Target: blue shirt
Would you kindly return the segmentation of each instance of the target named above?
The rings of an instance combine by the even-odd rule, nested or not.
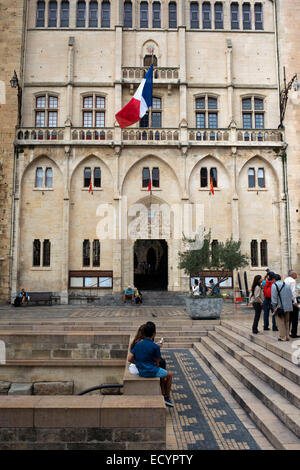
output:
[[[136,366],[138,370],[141,377],[155,377],[157,372],[159,368],[156,364],[155,359],[161,359],[160,347],[156,344],[149,338],[145,338],[145,339],[135,344],[135,345],[131,352],[134,356],[136,362]]]
[[[132,288],[130,289],[127,288],[125,291],[125,294],[128,295],[133,295],[134,294],[134,290]]]

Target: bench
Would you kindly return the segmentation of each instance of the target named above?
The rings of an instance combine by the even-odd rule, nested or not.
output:
[[[124,395],[129,395],[152,396],[161,396],[160,380],[158,377],[150,378],[145,378],[134,375],[130,373],[129,368],[128,361],[126,364],[123,379],[123,391]],[[136,335],[131,335],[129,342],[127,358],[130,351],[130,345]]]
[[[28,292],[28,295],[30,299],[28,302],[29,303],[33,302],[34,303],[44,302],[48,302],[49,305],[52,305],[52,292]]]

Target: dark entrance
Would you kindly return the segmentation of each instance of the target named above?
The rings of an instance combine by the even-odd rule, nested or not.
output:
[[[167,290],[168,286],[168,246],[165,240],[136,240],[134,247],[134,285],[143,291],[144,290]]]

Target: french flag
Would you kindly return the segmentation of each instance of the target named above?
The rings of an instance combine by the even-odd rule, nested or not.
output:
[[[145,76],[133,97],[115,116],[121,128],[127,127],[137,122],[145,115],[147,111],[152,105],[152,98],[153,76],[153,66],[152,64]]]

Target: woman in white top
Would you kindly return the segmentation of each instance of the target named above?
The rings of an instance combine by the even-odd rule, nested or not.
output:
[[[193,294],[194,296],[198,296],[200,295],[199,288],[199,282],[196,278],[194,282],[194,285],[192,286]]]
[[[255,311],[254,322],[253,321],[252,332],[255,334],[259,333],[258,332],[258,324],[264,302],[264,297],[263,290],[261,285],[262,281],[262,277],[260,275],[256,275],[254,278],[251,290],[251,302]]]

